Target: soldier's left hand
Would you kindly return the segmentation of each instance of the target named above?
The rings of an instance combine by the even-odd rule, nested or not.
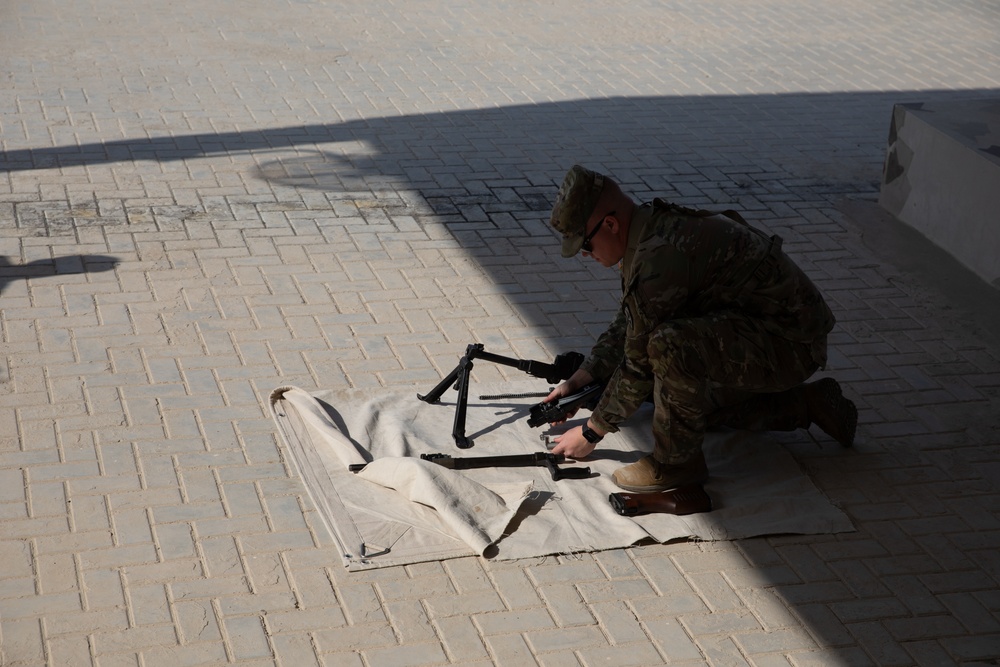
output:
[[[589,442],[583,435],[583,426],[578,426],[561,435],[554,437],[553,441],[557,443],[555,447],[550,451],[554,454],[561,454],[570,458],[579,459],[589,456],[596,449],[596,444]]]

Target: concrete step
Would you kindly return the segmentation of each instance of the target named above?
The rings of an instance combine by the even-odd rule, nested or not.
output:
[[[972,99],[967,100],[927,103],[899,104],[894,107],[879,202],[883,208],[930,239],[994,287],[1000,287],[1000,99]]]

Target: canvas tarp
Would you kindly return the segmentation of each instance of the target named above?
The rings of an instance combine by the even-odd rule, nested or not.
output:
[[[813,534],[852,531],[852,523],[816,487],[782,446],[766,435],[735,431],[709,432],[704,447],[712,478],[705,487],[714,501],[712,512],[685,516],[658,514],[630,517],[619,516],[608,501],[609,494],[620,490],[611,481],[611,472],[651,451],[651,406],[644,406],[619,433],[607,436],[586,462],[567,461],[562,467],[590,467],[590,478],[555,481],[544,467],[495,468],[454,471],[419,458],[424,452],[471,457],[546,451],[539,434],[560,432],[586,418],[586,410],[561,428],[530,428],[525,420],[537,398],[479,400],[480,395],[546,391],[547,386],[528,380],[506,384],[474,386],[468,401],[466,432],[475,442],[470,449],[458,449],[452,437],[457,393],[449,390],[436,405],[417,400],[418,388],[308,391],[292,387],[277,388],[271,395],[272,413],[296,469],[349,569],[355,570],[472,555],[501,559],[515,559],[623,547],[651,540],[662,543],[677,539],[724,540],[771,534]],[[349,472],[348,465],[369,463],[360,473]]]

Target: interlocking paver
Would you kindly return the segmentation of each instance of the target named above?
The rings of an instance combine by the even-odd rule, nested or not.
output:
[[[588,667],[592,665],[613,664],[629,667],[649,666],[665,664],[664,660],[653,644],[647,641],[611,647],[595,648],[586,648],[579,651],[583,664]]]
[[[407,600],[387,603],[385,605],[387,615],[395,630],[401,643],[418,643],[432,641],[437,637],[429,621],[429,615],[420,600]]]
[[[848,624],[848,629],[857,639],[859,645],[871,658],[877,665],[907,665],[912,664],[912,659],[902,646],[896,642],[890,633],[880,622],[867,622],[866,623]]]
[[[485,640],[494,663],[533,666],[539,664],[540,658],[534,656],[532,650],[522,635],[518,634],[502,634],[493,636],[486,636]]]
[[[476,623],[480,628],[484,636],[498,635],[550,628],[555,627],[552,617],[548,610],[542,609],[530,609],[526,610],[504,611],[476,614],[474,618]]]
[[[721,572],[705,572],[691,575],[687,578],[692,582],[694,589],[714,613],[729,610],[740,610],[745,606],[730,582]]]
[[[537,590],[525,572],[521,568],[504,569],[491,571],[490,575],[492,583],[506,608],[515,609],[538,606],[542,604]]]
[[[815,644],[811,637],[801,628],[790,628],[777,630],[766,633],[741,634],[736,640],[747,654],[756,660],[756,656],[763,654],[788,652],[815,648]]]
[[[235,662],[242,663],[258,658],[264,659],[270,657],[273,653],[263,627],[260,616],[236,616],[228,618],[225,622],[228,643]]]
[[[274,647],[274,652],[277,664],[290,667],[294,665],[305,667],[321,664],[316,654],[311,638],[307,635],[298,634],[289,636],[285,635],[272,636],[271,641]]]
[[[322,630],[315,632],[316,643],[322,653],[335,653],[360,650],[367,650],[374,647],[393,647],[397,645],[395,635],[389,623],[384,621],[359,624],[343,627]]]
[[[565,627],[579,625],[590,625],[596,622],[591,610],[577,587],[569,584],[555,584],[539,587],[538,592],[545,603],[547,611],[553,616],[560,627]]]
[[[576,586],[584,600],[589,604],[604,602],[610,600],[634,600],[655,596],[656,592],[645,579],[622,580],[601,582],[582,582]]]
[[[752,588],[738,591],[746,607],[750,611],[765,630],[770,631],[781,628],[793,627],[798,625],[797,619],[780,598],[772,589],[765,589]]]

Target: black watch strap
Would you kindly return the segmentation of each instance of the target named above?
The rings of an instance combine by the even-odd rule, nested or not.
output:
[[[585,439],[592,444],[597,444],[602,440],[604,436],[598,434],[598,433],[588,426],[584,426],[582,432]]]

